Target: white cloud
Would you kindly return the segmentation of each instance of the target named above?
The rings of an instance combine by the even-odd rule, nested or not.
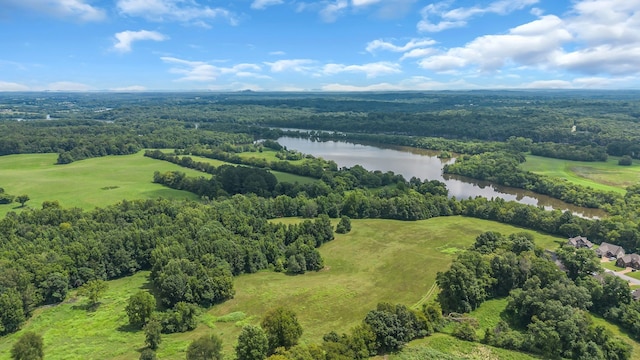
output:
[[[27,91],[31,89],[28,86],[17,83],[0,81],[0,91]]]
[[[510,29],[506,34],[481,36],[460,47],[451,48],[422,58],[419,62],[420,66],[426,69],[438,72],[446,72],[466,68],[476,68],[483,71],[495,71],[512,67],[525,67],[556,71],[568,71],[592,75],[605,74],[617,76],[640,74],[640,31],[640,1],[610,0],[584,0],[575,2],[572,9],[562,18],[555,15],[543,15],[538,19]],[[494,10],[509,11],[510,7],[494,7]],[[519,5],[527,3],[523,1]]]
[[[419,63],[423,68],[435,71],[448,71],[473,65],[478,66],[481,70],[488,71],[496,70],[510,63],[532,66],[548,63],[560,50],[563,43],[572,40],[572,36],[562,25],[562,20],[552,14],[512,29],[506,35],[488,35],[479,37],[462,47],[452,48],[444,53],[431,56],[423,59]]]
[[[450,82],[440,82],[426,77],[418,76],[414,76],[400,81],[396,83],[390,83],[386,82],[366,85],[354,85],[335,83],[322,86],[323,91],[349,92],[368,91],[402,91],[425,90],[438,90],[461,89],[470,89],[479,88],[479,87],[461,80],[457,80]]]
[[[138,85],[135,85],[131,86],[119,87],[110,89],[111,91],[120,92],[129,92],[146,91],[147,89],[146,87]]]
[[[506,15],[514,11],[519,10],[531,5],[535,4],[540,0],[499,0],[491,3],[485,7],[476,6],[467,8],[463,7],[455,8],[450,10],[451,1],[444,1],[427,5],[421,11],[422,20],[417,25],[418,30],[422,32],[439,32],[451,28],[462,27],[466,25],[468,20],[474,17],[490,13],[501,15]],[[436,21],[432,21],[431,18],[436,18]]]
[[[427,38],[423,38],[419,39],[412,39],[405,44],[401,46],[395,45],[393,43],[389,42],[379,39],[372,41],[367,44],[366,51],[371,53],[375,52],[379,50],[385,50],[395,52],[405,52],[417,48],[422,48],[434,45],[437,41]]]
[[[334,22],[340,16],[343,11],[347,9],[349,4],[347,0],[336,0],[336,1],[326,4],[323,9],[319,13],[322,19],[326,22]]]
[[[364,7],[375,4],[376,4],[382,1],[380,0],[352,0],[352,5],[355,7]]]
[[[245,63],[237,64],[231,67],[220,67],[201,61],[193,61],[185,60],[173,57],[160,57],[163,62],[175,65],[168,72],[181,75],[177,81],[182,81],[203,82],[216,80],[218,77],[227,75],[241,77],[268,78],[263,75],[256,73],[262,70],[261,66],[254,64],[249,64]]]
[[[281,0],[254,0],[252,4],[251,3],[251,8],[254,9],[261,10],[266,8],[270,6],[279,5],[283,3],[285,1]]]
[[[208,26],[206,20],[224,19],[233,25],[237,25],[237,19],[233,13],[226,9],[218,7],[214,8],[198,4],[195,0],[117,0],[117,7],[120,13],[124,15],[142,17],[151,21],[167,21],[192,22],[197,25]]]
[[[117,42],[114,45],[114,50],[122,52],[127,52],[131,51],[132,42],[144,40],[163,41],[168,38],[164,35],[155,31],[139,30],[141,31],[125,31],[114,34]]]
[[[46,90],[57,91],[88,91],[94,89],[90,86],[85,84],[75,82],[65,81],[57,82],[48,84],[45,88]]]
[[[41,0],[4,0],[0,2],[6,5],[23,8],[35,11],[57,17],[66,18],[71,18],[86,22],[103,20],[106,16],[104,10],[90,5],[84,0],[49,0],[45,1]]]
[[[269,55],[278,56],[282,56],[287,54],[283,51],[273,51],[269,53]]]
[[[312,65],[315,61],[308,59],[290,59],[286,60],[280,60],[273,62],[265,62],[266,65],[270,66],[271,71],[274,72],[294,71],[297,72],[307,72],[311,69],[310,65]]]
[[[372,78],[383,75],[402,73],[400,66],[401,65],[389,62],[378,62],[374,63],[370,63],[361,65],[326,64],[322,70],[322,74],[327,75],[334,75],[346,72],[360,72],[365,73],[367,78]]]

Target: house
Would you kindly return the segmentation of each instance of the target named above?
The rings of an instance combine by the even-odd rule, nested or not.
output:
[[[637,290],[632,291],[631,295],[633,300],[637,301],[640,300],[640,289],[635,289]]]
[[[578,237],[573,237],[568,239],[568,245],[570,245],[576,248],[592,248],[593,244],[585,237],[581,236],[576,236]]]
[[[617,259],[621,258],[621,257],[625,256],[625,250],[621,246],[615,245],[608,243],[605,242],[601,243],[599,248],[595,250],[596,254],[600,257],[605,257],[609,258],[613,257]]]
[[[625,255],[622,257],[618,258],[616,262],[616,266],[621,267],[630,267],[634,269],[640,269],[640,255],[636,254],[627,254],[629,255]]]

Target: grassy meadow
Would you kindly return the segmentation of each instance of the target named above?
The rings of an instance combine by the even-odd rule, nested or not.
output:
[[[0,185],[8,193],[14,195],[27,194],[31,198],[26,207],[39,208],[44,200],[56,200],[64,207],[77,207],[88,209],[116,203],[124,199],[143,199],[163,197],[170,199],[197,199],[197,196],[188,192],[171,189],[152,182],[154,171],[170,171],[177,170],[185,172],[189,176],[202,176],[201,172],[183,168],[167,162],[156,160],[146,157],[141,152],[134,155],[108,156],[83,160],[64,165],[55,165],[58,154],[30,154],[0,156]],[[19,211],[21,206],[17,203],[0,206],[0,217],[10,211]]]
[[[442,217],[414,222],[369,219],[363,220],[352,220],[353,230],[322,246],[320,251],[325,261],[325,270],[294,277],[269,271],[239,276],[235,280],[236,295],[233,299],[213,307],[202,315],[200,324],[196,330],[181,334],[164,335],[158,354],[160,359],[183,359],[185,350],[190,341],[211,330],[223,337],[225,352],[229,358],[242,325],[247,323],[258,324],[266,311],[277,306],[284,306],[295,311],[304,330],[301,341],[305,343],[320,342],[324,334],[330,331],[345,332],[362,320],[367,312],[381,302],[401,303],[412,306],[422,302],[434,284],[436,272],[446,270],[457,252],[469,247],[479,233],[490,230],[508,234],[524,230],[519,228],[490,221],[463,217]],[[148,288],[147,272],[141,272],[133,276],[109,282],[110,287],[97,311],[89,312],[81,305],[87,300],[70,297],[64,304],[39,309],[23,328],[41,333],[45,340],[46,359],[128,359],[137,358],[144,342],[142,332],[129,330],[124,310],[128,297],[140,289]],[[0,360],[9,359],[8,351],[21,332],[0,338]],[[541,246],[554,247],[563,240],[549,235],[535,234],[536,240]],[[444,348],[458,341],[447,335],[437,335],[427,340]],[[291,222],[299,219],[282,219]],[[516,359],[523,357],[506,357]]]
[[[63,208],[76,207],[87,209],[113,204],[125,199],[146,199],[162,197],[169,199],[187,199],[198,200],[197,196],[188,192],[171,189],[152,182],[154,171],[181,171],[192,177],[210,175],[167,162],[144,157],[142,152],[132,155],[108,156],[83,160],[64,165],[55,165],[58,154],[27,154],[0,156],[0,186],[8,193],[14,195],[28,194],[30,198],[25,207],[39,208],[44,200],[57,200]],[[310,178],[281,172],[273,171],[278,181],[289,182],[309,183],[317,180]],[[10,211],[21,211],[19,203],[0,205],[0,218]],[[193,157],[197,161],[207,161],[217,166],[229,163],[205,158]]]
[[[577,184],[607,191],[612,191],[624,194],[626,187],[640,182],[640,163],[635,159],[633,165],[629,166],[619,166],[618,163],[619,158],[610,156],[606,162],[586,162],[556,159],[530,155],[527,155],[525,163],[521,164],[522,169],[543,175],[554,177],[563,178]]]

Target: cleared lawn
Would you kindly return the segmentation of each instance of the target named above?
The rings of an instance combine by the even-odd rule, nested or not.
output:
[[[613,191],[624,194],[626,187],[636,184],[640,181],[640,161],[634,160],[634,165],[628,166],[618,166],[619,157],[611,157],[605,162],[583,162],[548,158],[537,156],[527,155],[525,163],[521,164],[521,169],[529,171],[539,174],[554,177],[564,178],[574,183],[606,191]]]
[[[258,324],[266,311],[278,306],[284,306],[296,312],[304,330],[301,341],[307,343],[320,342],[324,334],[330,331],[345,332],[361,321],[369,310],[374,309],[378,302],[402,303],[411,306],[419,302],[432,286],[437,272],[446,270],[457,252],[469,247],[481,232],[492,230],[507,234],[524,230],[491,221],[460,217],[442,217],[422,221],[406,222],[387,220],[352,220],[353,229],[350,234],[336,235],[336,239],[322,246],[320,251],[325,261],[325,270],[298,276],[290,276],[269,271],[240,276],[235,279],[236,297],[212,308],[202,316],[200,325],[195,331],[183,334],[164,335],[158,354],[160,359],[183,359],[188,342],[211,330],[223,338],[225,353],[230,357],[242,325],[247,323]],[[140,273],[131,277],[110,282],[110,288],[98,310],[90,313],[77,308],[77,302],[40,309],[23,329],[36,331],[44,335],[46,359],[130,359],[139,357],[138,350],[143,346],[143,334],[139,331],[129,332],[125,327],[127,320],[123,310],[129,296],[145,286],[147,273]],[[17,338],[15,334],[0,339],[0,359],[8,359],[8,349]],[[536,240],[541,244],[554,244],[562,239],[535,233]],[[447,336],[446,344],[457,341]],[[283,219],[289,223],[300,219]],[[510,357],[517,360],[525,357]]]
[[[102,157],[83,160],[64,165],[55,165],[58,154],[27,154],[0,156],[0,185],[8,193],[13,195],[28,194],[31,200],[26,203],[27,207],[39,208],[44,200],[58,200],[63,207],[78,207],[90,209],[115,203],[124,199],[145,199],[161,197],[171,199],[197,199],[197,196],[188,192],[171,189],[152,182],[154,171],[165,171],[180,170],[191,176],[200,176],[202,173],[177,166],[168,162],[156,160],[146,157],[141,152],[131,155]],[[10,211],[20,211],[19,204],[0,205],[0,217]]]

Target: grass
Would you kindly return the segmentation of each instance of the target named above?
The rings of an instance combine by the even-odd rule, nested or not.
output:
[[[441,333],[436,333],[431,336],[411,342],[408,346],[410,348],[430,348],[444,353],[453,355],[462,359],[487,360],[529,360],[538,358],[532,355],[510,350],[498,348],[478,343],[460,340],[450,335]],[[393,360],[395,357],[390,357]]]
[[[270,162],[275,162],[282,161],[282,159],[277,158],[276,155],[278,152],[272,149],[264,148],[262,152],[244,152],[239,154],[239,156],[245,159],[255,158],[258,159],[265,159]],[[299,160],[286,160],[294,164],[301,164],[304,162],[304,158]]]
[[[301,341],[305,343],[319,343],[323,335],[329,331],[346,332],[361,321],[370,309],[374,309],[378,302],[402,303],[411,306],[421,301],[434,284],[436,273],[447,269],[455,255],[450,249],[467,249],[481,232],[492,230],[507,234],[523,231],[519,228],[490,221],[463,217],[442,217],[422,221],[408,222],[369,219],[352,221],[353,230],[348,234],[340,235],[320,248],[326,266],[324,270],[299,276],[293,276],[267,271],[236,277],[235,282],[236,295],[233,299],[213,307],[202,316],[197,330],[182,334],[164,335],[158,354],[160,359],[182,359],[189,342],[203,334],[213,332],[222,337],[225,355],[230,358],[237,338],[244,324],[259,324],[263,313],[277,306],[283,306],[296,312],[304,331]],[[46,359],[128,359],[137,358],[144,342],[142,332],[128,330],[124,307],[129,296],[146,286],[147,272],[141,272],[131,277],[109,282],[110,286],[99,308],[94,312],[78,309],[78,303],[67,303],[52,307],[38,309],[35,316],[24,326],[24,330],[32,330],[44,335]],[[0,360],[8,359],[8,350],[20,333],[0,338]],[[555,244],[564,240],[536,233],[536,240],[542,244]],[[428,340],[443,349],[447,348],[437,336]],[[463,346],[454,344],[452,348],[462,352]],[[286,222],[296,222],[300,219],[282,219]],[[446,337],[448,343],[458,340]],[[476,351],[469,347],[470,354]]]
[[[312,178],[283,172],[271,170],[270,172],[274,175],[279,182],[286,182],[293,183],[297,182],[301,184],[305,184],[312,183],[319,180]],[[223,165],[231,165],[236,166],[236,164],[229,163],[214,159],[204,157],[188,155],[195,161],[209,163],[217,167]],[[250,153],[242,153],[238,155],[245,157],[244,154],[248,154],[252,155],[261,153],[248,152]]]
[[[174,164],[145,157],[142,152],[133,155],[109,156],[78,161],[65,165],[55,165],[57,154],[27,154],[0,156],[0,185],[7,193],[15,195],[26,194],[31,198],[26,207],[39,208],[44,200],[56,200],[64,207],[76,207],[90,209],[116,203],[124,199],[145,199],[161,197],[171,199],[197,199],[197,196],[188,192],[171,189],[152,182],[154,171],[165,171],[180,170],[191,176],[200,176],[200,172],[182,168]],[[21,211],[20,204],[0,205],[0,216],[4,216],[8,211]]]
[[[625,188],[640,182],[640,163],[634,160],[634,164],[630,166],[618,166],[619,157],[611,157],[605,162],[586,162],[555,159],[531,155],[527,155],[526,162],[521,165],[522,169],[535,173],[548,176],[566,179],[573,183],[606,191],[612,191],[623,194],[625,193]]]

